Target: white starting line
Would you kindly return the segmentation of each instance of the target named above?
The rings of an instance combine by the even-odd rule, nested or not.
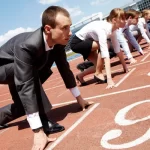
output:
[[[129,78],[129,75],[137,68],[132,68],[134,69],[130,69],[132,70],[128,72],[116,85],[115,83],[115,87],[118,87],[128,76]]]
[[[84,98],[84,100],[91,100],[103,97],[110,96],[123,93],[134,91],[143,89],[148,88],[150,88],[150,85],[144,85],[146,86],[135,87],[137,88],[132,88],[124,90],[114,92],[100,95],[95,96],[91,97]],[[75,100],[71,100],[73,101],[63,102],[65,103],[54,104],[51,106],[56,107],[66,105],[78,102]]]
[[[51,146],[47,148],[47,150],[51,150],[57,146],[64,138],[78,126],[92,111],[94,111],[95,108],[98,107],[99,103],[97,103],[93,105],[90,109],[86,111],[84,115],[77,120],[68,130],[65,130],[67,131],[63,133],[57,140],[53,142]]]
[[[140,61],[142,62],[146,60],[150,55],[150,53],[149,53]]]

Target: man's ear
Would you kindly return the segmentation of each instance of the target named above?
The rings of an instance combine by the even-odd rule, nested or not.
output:
[[[116,24],[117,18],[112,18],[112,23]]]
[[[132,15],[131,17],[130,15],[128,19],[133,19]]]
[[[44,30],[46,34],[50,34],[51,32],[51,28],[52,30],[51,26],[47,25],[45,25],[44,28]]]

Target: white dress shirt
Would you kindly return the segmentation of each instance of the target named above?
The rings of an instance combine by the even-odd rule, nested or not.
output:
[[[133,58],[128,45],[127,40],[126,40],[122,31],[122,28],[118,29],[117,28],[116,35],[117,33],[117,38],[119,42],[120,46],[121,45],[124,52],[128,59],[129,59]]]
[[[128,23],[127,23],[124,28],[121,28],[117,29],[117,38],[119,42],[122,47],[124,52],[128,59],[134,58],[133,57],[131,53],[127,42],[124,36],[124,34],[125,34],[128,40],[137,51],[142,52],[142,50],[140,46],[135,38],[132,33],[128,25]]]
[[[31,128],[32,129],[36,129],[42,127],[42,125],[41,120],[39,116],[39,112],[36,112],[32,114],[28,114],[27,117],[28,122]],[[76,87],[69,89],[72,94],[75,98],[79,96],[80,94],[80,92],[78,88]],[[46,38],[44,32],[43,35],[45,46],[45,51],[47,51],[52,50],[54,46],[51,48],[49,47],[47,41],[46,43]]]
[[[138,24],[137,25],[140,31],[142,36],[147,42],[148,43],[150,43],[150,34],[147,23],[146,24],[145,18],[139,18]],[[145,31],[146,28],[146,33]]]
[[[94,21],[86,25],[76,33],[76,36],[80,39],[82,40],[91,39],[95,41],[98,41],[99,42],[101,54],[102,58],[106,58],[107,57],[108,59],[109,55],[107,41],[107,39],[111,38],[112,44],[114,48],[115,53],[119,53],[120,51],[120,46],[117,39],[116,32],[117,31],[112,32],[112,24],[106,21]]]

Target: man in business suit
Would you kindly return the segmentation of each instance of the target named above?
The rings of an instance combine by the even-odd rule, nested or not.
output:
[[[84,110],[86,106],[92,104],[83,100],[78,89],[72,72],[66,59],[66,56],[64,48],[68,41],[71,35],[70,27],[71,25],[71,21],[69,13],[63,8],[58,6],[49,6],[44,12],[42,18],[42,27],[33,32],[29,32],[20,34],[16,36],[11,39],[0,48],[0,84],[8,84],[11,95],[14,102],[13,104],[10,104],[0,109],[0,127],[3,128],[7,127],[6,124],[11,121],[26,114],[30,126],[34,133],[34,143],[32,149],[33,150],[39,149],[42,150],[49,141],[53,141],[56,139],[48,138],[46,134],[57,132],[64,130],[64,127],[56,123],[54,123],[47,118],[46,114],[52,107],[43,89],[42,85],[48,78],[52,73],[50,69],[54,61],[55,62],[67,88],[69,88],[74,97],[75,97],[82,108]]]

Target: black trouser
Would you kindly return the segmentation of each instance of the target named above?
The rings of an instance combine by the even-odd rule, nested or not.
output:
[[[77,65],[77,70],[78,68],[81,72],[90,67],[94,65],[91,61],[84,61],[84,62]]]
[[[12,98],[12,99],[14,103],[10,104],[7,105],[1,108],[0,109],[0,125],[6,124],[7,123],[24,115],[25,115],[25,113],[24,108],[20,99],[14,83],[14,70],[13,63],[11,63],[6,65],[0,66],[0,84],[8,84],[9,88]],[[50,111],[51,107],[52,107],[47,97],[41,84],[42,81],[43,84],[50,75],[52,73],[47,71],[48,74],[43,70],[42,69],[40,73],[39,71],[39,78],[41,81],[41,82],[39,81],[39,84],[37,84],[39,92],[37,93],[39,93],[38,97],[39,97],[38,101],[39,111],[40,116],[45,117],[47,112]],[[42,73],[45,72],[44,74]]]
[[[77,65],[77,70],[78,68],[81,72],[90,67],[94,65],[91,61],[85,61]],[[113,48],[111,46],[109,49],[109,53],[110,59],[116,56],[116,53],[115,53]]]

